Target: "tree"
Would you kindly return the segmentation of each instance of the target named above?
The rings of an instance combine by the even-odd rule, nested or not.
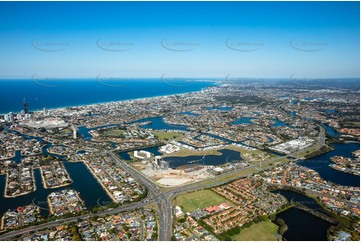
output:
[[[223,237],[225,241],[232,241],[232,237],[231,239],[230,235],[226,234],[228,235],[226,235]]]
[[[154,232],[152,235],[152,239],[155,240],[159,237],[158,236],[157,232]]]
[[[280,226],[284,225],[285,223],[283,219],[279,218],[276,219],[276,224]]]
[[[129,230],[129,227],[125,224],[123,224],[123,227],[126,232],[130,231]]]
[[[278,232],[281,236],[282,235],[288,230],[288,226],[285,224],[281,226],[280,226],[278,230]]]
[[[78,233],[77,233],[73,235],[72,240],[75,241],[82,241],[81,235]]]
[[[71,229],[72,234],[76,234],[78,231],[77,227],[76,226],[72,226]]]
[[[177,221],[179,221],[179,223],[184,223],[185,222],[185,218],[181,218]]]

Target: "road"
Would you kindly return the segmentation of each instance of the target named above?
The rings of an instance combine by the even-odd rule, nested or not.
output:
[[[162,191],[162,187],[159,186],[143,174],[120,159],[118,156],[111,152],[107,151],[106,153],[116,161],[116,165],[127,171],[132,176],[144,185],[148,190],[148,194],[147,198],[139,202],[121,206],[119,207],[95,213],[91,213],[54,221],[26,228],[8,232],[4,234],[0,235],[0,240],[11,240],[15,237],[27,233],[54,227],[71,222],[75,222],[79,219],[86,219],[92,216],[101,216],[115,214],[122,212],[128,211],[146,206],[155,202],[158,206],[159,224],[159,240],[164,241],[170,241],[172,234],[173,215],[172,200],[174,197],[184,193],[217,186],[227,183],[231,181],[245,176],[246,175],[232,176],[232,175],[255,168],[259,170],[268,169],[275,166],[279,160],[283,159],[285,157],[278,157],[267,161],[268,164],[273,163],[273,164],[262,168],[257,164],[249,166],[245,168],[238,169],[216,176],[216,177],[204,180],[194,183],[173,188],[167,191]],[[231,176],[229,179],[223,179],[228,176]]]
[[[285,103],[282,102],[282,103],[276,106],[279,111],[288,116],[291,116],[292,118],[296,118],[303,119],[305,121],[310,121],[317,125],[319,127],[320,131],[319,135],[318,144],[322,146],[325,144],[325,129],[321,126],[319,122],[313,119],[309,120],[310,119],[307,119],[297,116],[296,117],[292,116],[291,115],[291,114],[285,111],[284,110],[282,107]]]
[[[155,202],[158,206],[159,224],[159,240],[166,241],[171,241],[173,216],[172,199],[179,194],[221,185],[229,182],[230,181],[244,177],[244,175],[234,176],[228,179],[223,179],[226,177],[249,169],[256,168],[259,170],[274,167],[277,161],[285,157],[268,160],[267,163],[272,163],[274,164],[263,168],[256,165],[249,166],[241,169],[236,169],[227,173],[219,175],[214,178],[209,179],[186,185],[176,187],[166,191],[162,191],[162,188],[140,172],[123,161],[118,156],[111,152],[107,151],[106,153],[114,159],[117,165],[128,172],[132,176],[140,182],[147,188],[148,192],[147,198],[139,202],[95,213],[91,213],[45,223],[38,225],[26,228],[8,232],[4,234],[0,235],[0,240],[11,240],[15,237],[27,233],[58,226],[65,223],[75,222],[79,219],[86,219],[94,215],[101,216],[109,214],[115,214],[146,206]],[[320,129],[319,137],[317,143],[321,148],[325,143],[325,129],[320,125],[316,123]],[[282,103],[276,107],[286,115],[291,115],[282,109]],[[295,158],[296,153],[288,155]]]
[[[122,212],[128,211],[146,206],[155,202],[158,206],[159,224],[159,240],[166,241],[170,241],[172,234],[172,226],[173,216],[172,199],[179,194],[221,185],[233,180],[237,178],[232,177],[223,181],[224,177],[257,167],[259,165],[254,165],[241,169],[237,169],[227,173],[222,174],[217,177],[190,184],[173,188],[173,189],[166,191],[161,191],[161,187],[156,184],[151,180],[140,172],[123,161],[116,155],[111,152],[105,152],[108,154],[115,160],[117,165],[126,171],[145,186],[148,190],[148,194],[147,198],[139,202],[121,206],[119,207],[95,213],[90,213],[85,215],[81,215],[65,219],[61,219],[30,227],[8,232],[4,234],[0,235],[0,240],[12,240],[14,237],[31,232],[54,227],[71,222],[75,222],[79,219],[86,219],[92,216],[101,216],[115,214]],[[266,163],[276,163],[281,158],[274,158]],[[245,176],[243,175],[239,175],[237,179]],[[273,166],[267,166],[268,169]]]
[[[106,153],[111,156],[116,162],[116,164],[126,171],[132,176],[142,183],[148,190],[153,200],[157,203],[159,211],[159,240],[170,240],[171,236],[172,214],[172,210],[171,197],[167,196],[160,191],[160,187],[157,185],[147,177],[137,170],[129,165],[125,161],[120,160],[118,156],[111,152]]]
[[[315,148],[316,147],[320,149],[325,145],[326,136],[325,133],[325,128],[322,127],[318,121],[311,119],[312,120],[308,120],[304,118],[298,117],[299,116],[295,117],[291,116],[291,114],[283,110],[282,106],[286,103],[282,103],[276,106],[276,107],[279,111],[288,116],[290,116],[293,118],[297,118],[301,119],[305,121],[312,122],[319,127],[319,133],[317,141],[317,144],[314,145],[310,147],[305,148],[304,150],[300,150],[296,152],[289,154],[288,153],[288,157],[295,158],[297,158],[297,154],[301,153],[305,150],[307,150],[311,148],[311,147]]]

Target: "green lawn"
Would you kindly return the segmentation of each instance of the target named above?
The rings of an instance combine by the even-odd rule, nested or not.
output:
[[[104,132],[103,131],[103,136],[118,137],[122,137],[124,135],[125,131],[126,130],[118,129],[110,129],[108,130]]]
[[[168,157],[172,157],[174,156],[178,157],[193,156],[213,155],[220,155],[222,154],[218,151],[214,149],[206,150],[200,150],[202,151],[195,150],[181,149],[180,151],[173,153],[169,155],[165,155]]]
[[[155,135],[159,140],[164,141],[174,139],[183,135],[183,133],[175,132],[170,132],[158,131],[154,133]]]
[[[231,206],[235,205],[234,204],[224,198],[213,192],[209,190],[201,190],[195,192],[183,194],[175,198],[175,204],[179,206],[182,206],[185,212],[191,212],[199,208],[201,209],[212,205],[218,205],[224,202]]]
[[[275,241],[277,240],[277,236],[276,236],[278,228],[279,227],[270,221],[265,221],[257,224],[253,224],[250,228],[242,229],[240,233],[231,237],[233,239],[231,240],[240,241]]]

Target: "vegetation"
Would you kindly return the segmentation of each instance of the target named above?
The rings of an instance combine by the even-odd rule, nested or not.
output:
[[[184,133],[176,132],[169,132],[161,131],[157,131],[156,133],[155,131],[155,136],[161,141],[167,141],[173,139],[175,139],[183,135],[184,135]]]
[[[72,235],[72,240],[75,241],[82,241],[82,239],[81,235],[78,231],[78,230],[77,226],[72,226],[71,228],[71,232],[73,236]]]
[[[118,138],[124,138],[124,134],[126,129],[125,127],[112,127],[105,129],[101,129],[97,131],[103,136]]]
[[[306,159],[322,154],[326,153],[331,150],[329,146],[325,145],[323,146],[319,149],[314,151],[314,152],[309,153],[304,156]]]
[[[243,228],[238,234],[231,236],[232,240],[241,241],[273,241],[277,240],[277,231],[278,227],[275,224],[268,220],[269,221],[263,221],[259,223],[253,224],[248,228]]]
[[[233,206],[234,204],[210,190],[206,189],[207,190],[202,190],[190,193],[183,194],[177,197],[176,197],[175,201],[176,205],[181,206],[184,210],[186,212],[191,212],[199,208],[204,208],[213,205],[218,205],[224,202],[225,202],[229,205]]]
[[[196,156],[211,155],[222,155],[219,151],[214,149],[199,151],[183,149],[177,152],[171,154],[171,156],[178,156],[182,157],[187,156],[192,156],[192,155]]]

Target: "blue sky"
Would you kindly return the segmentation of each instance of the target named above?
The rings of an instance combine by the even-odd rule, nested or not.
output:
[[[182,77],[223,77],[227,75],[231,77],[282,77],[287,78],[291,75],[299,77],[360,77],[360,49],[359,2],[159,2],[153,3],[145,2],[0,2],[0,78],[30,78],[34,75],[52,77],[95,77],[100,74],[104,76],[133,77],[159,77],[163,75]]]

